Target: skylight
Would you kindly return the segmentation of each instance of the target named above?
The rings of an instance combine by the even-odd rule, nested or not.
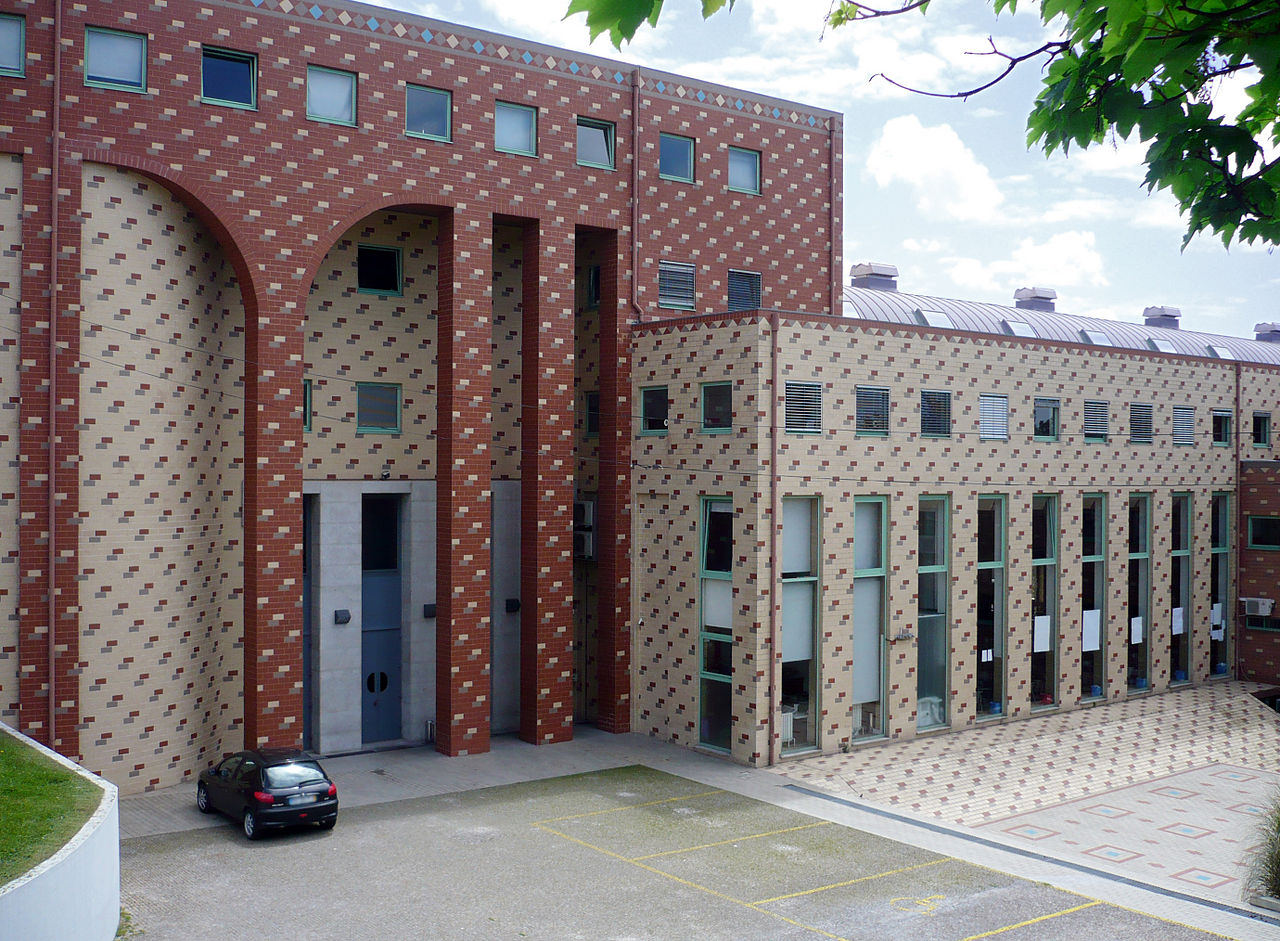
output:
[[[1220,359],[1227,360],[1232,360],[1235,358],[1229,349],[1222,346],[1211,345],[1207,347],[1211,354]]]
[[[1109,336],[1105,332],[1094,330],[1081,330],[1081,335],[1085,341],[1094,345],[1103,346],[1114,346]]]
[[[1172,342],[1167,339],[1153,337],[1148,339],[1149,345],[1155,350],[1165,353],[1176,353],[1177,351]]]
[[[924,309],[919,309],[916,313],[922,323],[929,326],[943,328],[954,329],[954,325],[949,315],[943,312]]]
[[[1038,333],[1032,325],[1026,322],[1011,320],[1005,320],[1004,325],[1009,334],[1018,337],[1038,337]]]

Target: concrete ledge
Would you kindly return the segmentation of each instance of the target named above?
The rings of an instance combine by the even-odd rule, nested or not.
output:
[[[75,835],[58,852],[22,876],[0,887],[0,922],[5,937],[30,941],[109,941],[115,936],[120,916],[119,813],[117,787],[0,722],[0,733],[13,736],[99,787],[103,793],[97,809]]]

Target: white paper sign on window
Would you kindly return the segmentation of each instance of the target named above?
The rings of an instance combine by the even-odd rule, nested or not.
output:
[[[1181,607],[1172,608],[1172,634],[1176,636],[1183,634],[1185,629],[1184,624],[1184,609]]]
[[[1211,608],[1211,626],[1221,626],[1223,622],[1222,611],[1223,613],[1223,608],[1222,603],[1214,603]]]
[[[1034,616],[1033,623],[1033,652],[1037,653],[1050,651],[1050,641],[1051,615]]]
[[[1131,634],[1130,643],[1136,644],[1142,642],[1144,637],[1144,631],[1143,618],[1140,616],[1131,618]]]
[[[1101,646],[1101,610],[1085,610],[1083,614],[1082,635],[1082,647],[1084,651],[1099,651]]]

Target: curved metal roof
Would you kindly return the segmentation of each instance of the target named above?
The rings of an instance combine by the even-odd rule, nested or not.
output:
[[[1214,359],[1210,346],[1224,348],[1233,359],[1246,362],[1280,365],[1280,344],[1256,340],[1073,315],[994,304],[908,294],[893,291],[845,286],[843,290],[845,316],[864,320],[916,325],[923,325],[917,311],[938,312],[946,315],[956,330],[1003,336],[1013,335],[1005,325],[1007,321],[1030,324],[1039,338],[1054,341],[1090,344],[1081,331],[1096,331],[1106,334],[1112,347],[1156,352],[1150,340],[1164,341],[1177,354]]]

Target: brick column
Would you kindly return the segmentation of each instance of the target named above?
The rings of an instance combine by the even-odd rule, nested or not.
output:
[[[436,688],[437,750],[452,757],[489,751],[491,706],[490,571],[491,489],[490,445],[492,404],[491,333],[492,222],[487,214],[459,209],[442,216],[439,236],[437,410],[437,583]]]
[[[520,736],[525,741],[540,745],[570,740],[573,732],[573,564],[572,560],[574,388],[574,289],[575,233],[572,225],[546,219],[529,221],[524,227],[522,270],[521,577]]]

